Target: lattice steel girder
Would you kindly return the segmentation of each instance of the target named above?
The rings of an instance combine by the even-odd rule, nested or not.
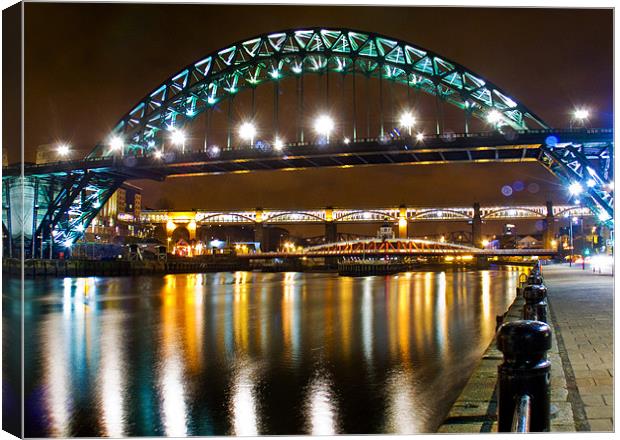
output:
[[[598,216],[600,220],[608,225],[613,227],[614,207],[614,195],[610,185],[611,181],[608,177],[613,176],[613,164],[606,164],[605,175],[601,176],[597,170],[598,166],[594,162],[595,158],[587,150],[588,146],[582,145],[565,144],[563,145],[541,145],[541,162],[564,182],[569,187],[575,184],[579,184],[585,195],[584,199],[588,207]],[[613,147],[606,146],[601,149],[608,152],[602,154],[611,154]]]
[[[161,142],[160,131],[181,126],[208,108],[246,88],[255,88],[261,84],[307,73],[338,72],[344,74],[360,74],[368,76],[377,76],[407,85],[433,95],[479,118],[484,118],[491,109],[498,111],[504,124],[520,129],[530,128],[532,124],[543,128],[547,125],[532,112],[498,87],[468,69],[433,52],[410,43],[378,34],[345,29],[310,28],[299,30],[288,30],[260,35],[218,50],[188,65],[170,77],[141,100],[117,123],[111,135],[122,136],[129,150],[153,151]],[[114,154],[107,145],[110,140],[103,140],[89,156],[106,156]]]

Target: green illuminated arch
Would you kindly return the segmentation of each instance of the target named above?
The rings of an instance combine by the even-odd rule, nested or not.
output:
[[[546,124],[532,112],[498,87],[459,64],[413,44],[377,34],[347,29],[310,28],[297,30],[285,30],[254,37],[215,51],[185,67],[162,83],[133,107],[117,124],[110,135],[122,137],[130,151],[138,150],[146,154],[161,143],[161,131],[182,126],[205,110],[245,89],[257,87],[262,84],[308,73],[337,72],[345,74],[353,73],[382,78],[409,86],[438,97],[481,120],[492,110],[499,111],[501,123],[517,129],[546,128]],[[111,155],[108,139],[94,149],[88,157]]]

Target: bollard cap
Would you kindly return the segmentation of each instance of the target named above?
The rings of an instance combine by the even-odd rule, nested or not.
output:
[[[543,279],[540,275],[536,274],[531,274],[528,278],[527,280],[528,284],[543,284]]]
[[[539,357],[545,354],[546,351],[550,349],[552,343],[550,326],[543,322],[528,320],[520,320],[506,323],[501,326],[497,338],[497,348],[507,357],[526,356]]]
[[[526,285],[523,290],[523,296],[526,302],[539,302],[547,298],[547,290],[544,284],[537,284],[535,285]]]

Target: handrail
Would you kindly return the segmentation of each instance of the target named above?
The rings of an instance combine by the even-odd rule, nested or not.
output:
[[[520,398],[515,408],[513,416],[511,432],[526,433],[530,432],[531,399],[528,394],[523,394]]]

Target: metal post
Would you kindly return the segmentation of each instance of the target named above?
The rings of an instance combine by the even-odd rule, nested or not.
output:
[[[303,117],[304,111],[304,80],[303,71],[302,71],[300,79],[300,104],[299,111],[301,124],[300,125],[300,142],[304,143],[304,121]]]
[[[232,119],[232,111],[233,105],[234,95],[229,98],[228,103],[227,125],[227,149],[230,150],[231,148],[231,141]]]
[[[211,109],[210,107],[207,107],[205,111],[205,132],[203,150],[206,153],[208,149],[209,135],[210,121]]]
[[[380,137],[383,138],[384,134],[384,125],[383,102],[383,89],[382,70],[382,66],[380,66],[379,69],[379,97],[380,119]]]
[[[542,284],[537,285],[526,285],[523,291],[523,296],[526,302],[526,303],[523,307],[523,319],[528,320],[534,320],[547,323],[547,288]]]
[[[274,95],[274,100],[273,109],[274,113],[273,118],[273,127],[274,137],[278,137],[279,127],[279,81],[274,79],[274,89],[273,87]]]
[[[39,179],[35,179],[34,191],[33,210],[33,220],[31,234],[32,234],[31,249],[31,258],[36,259],[36,234],[37,226],[38,206],[39,184]]]
[[[528,395],[531,400],[529,432],[548,432],[550,425],[550,364],[546,353],[551,347],[551,331],[549,326],[543,322],[524,320],[505,323],[500,327],[497,338],[497,346],[504,356],[504,362],[498,366],[498,432],[510,432],[513,424],[513,416],[515,412],[515,407],[524,395]]]
[[[342,124],[342,138],[344,139],[346,136],[346,127],[345,120],[346,122],[345,114],[346,116],[345,95],[345,73],[344,70],[342,74],[341,95],[341,102],[342,108],[341,112]]]
[[[436,134],[440,136],[442,128],[440,125],[440,119],[441,109],[440,104],[441,106],[440,100],[441,102],[440,95],[440,90],[438,84],[435,84],[435,89],[436,93],[435,97],[436,107]]]
[[[573,258],[574,254],[573,231],[573,222],[572,217],[569,217],[569,221],[570,225],[569,230],[570,245],[571,249],[570,252],[569,267],[572,267]]]
[[[469,107],[466,107],[464,111],[465,117],[464,127],[464,131],[466,135],[469,134],[469,126],[470,112]]]
[[[329,109],[329,72],[328,65],[326,65],[326,72],[325,70],[326,80],[325,99],[325,111],[328,111]]]
[[[53,257],[53,224],[50,224],[49,226],[50,230],[50,234],[49,235],[50,239],[49,252],[49,259],[51,260]]]
[[[355,63],[353,63],[352,79],[353,99],[353,108],[352,112],[353,122],[353,142],[355,142],[357,138],[357,133],[356,110],[356,80],[355,67]]]
[[[256,88],[254,87],[252,87],[251,100],[251,120],[254,124],[254,120],[256,112],[255,93]]]
[[[301,120],[300,116],[301,112],[300,103],[300,77],[298,76],[294,79],[296,79],[296,101],[297,109],[296,116],[297,114],[296,123],[296,133],[295,139],[296,141],[300,141],[300,134]]]
[[[370,139],[370,102],[369,81],[369,75],[366,75],[366,128],[366,137]]]

